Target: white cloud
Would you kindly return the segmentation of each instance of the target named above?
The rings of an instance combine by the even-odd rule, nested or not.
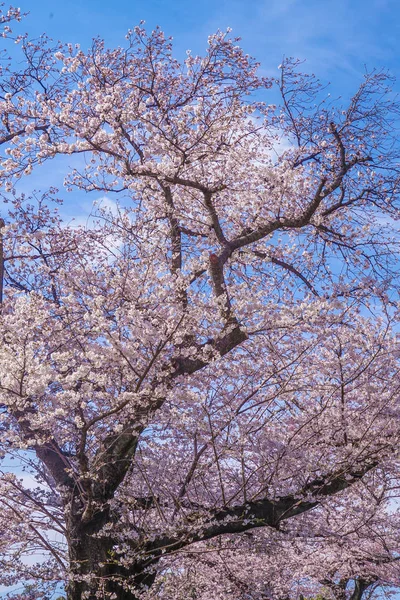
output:
[[[118,203],[107,196],[102,196],[90,202],[85,201],[76,206],[76,213],[74,214],[69,213],[68,215],[61,211],[64,220],[67,226],[82,227],[86,229],[93,228],[95,224],[100,218],[99,209],[113,216],[117,216],[119,211],[119,207]]]

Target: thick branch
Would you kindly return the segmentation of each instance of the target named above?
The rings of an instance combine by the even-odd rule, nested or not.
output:
[[[314,287],[302,273],[292,265],[282,260],[275,257],[269,257],[266,253],[254,250],[253,253],[256,256],[264,259],[269,258],[272,263],[277,265],[290,272],[303,281],[305,284],[315,296],[319,296],[318,292]]]
[[[212,194],[208,191],[204,191],[204,197],[205,205],[208,211],[211,221],[213,228],[217,238],[221,245],[226,246],[229,244],[223,232],[216,210],[214,205],[212,201]]]
[[[372,576],[368,578],[362,577],[358,577],[355,581],[355,585],[354,590],[349,600],[362,600],[363,595],[366,590],[377,581],[378,578],[376,576]]]
[[[174,205],[171,190],[169,186],[164,186],[160,184],[164,193],[167,206],[167,211],[170,228],[170,232],[172,247],[172,272],[175,273],[182,268],[182,255],[181,232],[179,223],[174,214]]]
[[[94,485],[94,498],[104,502],[112,498],[116,490],[123,480],[131,465],[132,459],[136,451],[139,433],[130,428],[121,433],[108,435],[104,441],[103,450],[99,455],[98,459],[101,464],[99,482]]]
[[[75,482],[69,471],[73,470],[66,456],[64,456],[56,440],[53,437],[50,441],[39,444],[34,443],[33,447],[37,456],[47,468],[55,482],[59,486],[66,486],[71,488],[75,486]],[[19,427],[26,441],[32,442],[38,436],[44,435],[44,432],[35,432],[31,427],[27,415],[28,411],[14,411],[12,415],[17,419]]]
[[[358,481],[368,472],[377,466],[377,461],[368,462],[359,468],[345,472],[339,471],[314,480],[308,484],[297,494],[271,500],[267,498],[231,507],[227,507],[214,512],[201,521],[197,518],[193,523],[193,527],[184,528],[174,536],[163,535],[150,542],[146,546],[146,551],[156,557],[161,554],[173,552],[195,542],[207,540],[221,535],[242,533],[252,529],[267,526],[278,529],[281,522],[310,510],[319,504],[321,497],[334,495],[346,489]]]

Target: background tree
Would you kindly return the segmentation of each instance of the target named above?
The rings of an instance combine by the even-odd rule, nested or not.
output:
[[[284,526],[314,531],[321,511],[345,501],[351,514],[367,510],[354,490],[361,480],[382,487],[388,472],[396,478],[399,429],[397,228],[398,156],[395,133],[398,109],[384,73],[369,73],[346,108],[329,100],[315,77],[299,74],[297,61],[284,61],[277,80],[258,77],[256,64],[226,32],[210,36],[205,58],[188,55],[183,65],[173,58],[171,44],[158,29],[148,35],[141,26],[128,33],[126,48],[107,50],[99,39],[86,54],[76,47],[18,37],[25,62],[21,72],[4,65],[1,86],[2,181],[10,208],[2,226],[4,285],[0,330],[3,346],[0,358],[1,444],[5,466],[13,454],[26,461],[40,486],[33,490],[5,467],[1,480],[2,583],[28,580],[32,592],[43,598],[44,586],[64,580],[69,600],[104,598],[136,599],[155,583],[167,557],[205,547],[209,539],[241,551],[248,531],[259,530],[272,541]],[[99,210],[97,222],[89,229],[65,226],[52,203],[56,190],[26,198],[14,189],[16,180],[59,155],[82,155],[81,167],[66,173],[66,188],[119,193],[118,211]],[[22,557],[41,548],[47,559],[32,567]],[[280,94],[280,108],[262,103]]]

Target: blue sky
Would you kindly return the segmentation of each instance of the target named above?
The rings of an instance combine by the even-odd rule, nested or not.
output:
[[[94,35],[101,35],[111,45],[123,44],[125,31],[144,19],[150,28],[159,24],[166,34],[174,36],[177,54],[182,55],[188,47],[194,52],[202,52],[208,35],[218,28],[232,27],[235,34],[241,36],[246,50],[260,60],[265,70],[271,73],[281,61],[283,55],[307,59],[309,68],[323,79],[334,82],[334,93],[348,93],[362,75],[365,64],[368,68],[386,66],[395,75],[400,76],[399,44],[400,34],[400,0],[219,0],[200,0],[196,2],[185,0],[85,0],[66,0],[59,2],[52,0],[28,0],[20,7],[31,12],[25,28],[36,35],[45,32],[57,39],[80,43],[86,48]]]

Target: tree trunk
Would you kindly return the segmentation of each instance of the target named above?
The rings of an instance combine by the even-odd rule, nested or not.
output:
[[[69,539],[69,554],[72,574],[77,578],[69,584],[67,590],[67,600],[90,600],[107,599],[112,596],[118,600],[137,600],[137,596],[134,590],[139,591],[142,585],[151,586],[155,578],[155,574],[146,572],[143,565],[130,568],[129,569],[121,565],[115,560],[113,548],[117,542],[107,537],[95,537],[98,532],[108,520],[105,514],[98,513],[90,522],[83,524],[79,519],[71,529]],[[131,589],[124,589],[124,584]]]

